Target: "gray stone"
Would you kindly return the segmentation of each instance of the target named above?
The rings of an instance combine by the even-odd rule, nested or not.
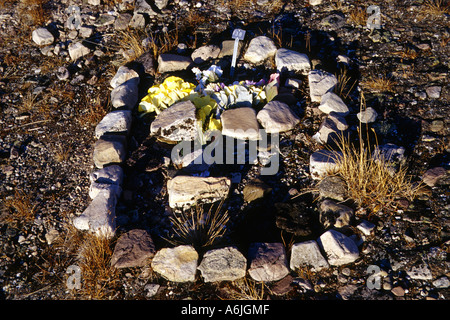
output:
[[[339,96],[332,92],[327,92],[321,97],[321,101],[319,106],[319,110],[327,114],[334,112],[339,115],[344,116],[348,115],[349,111],[348,107],[347,106]]]
[[[152,269],[163,277],[170,281],[177,282],[191,282],[195,280],[198,260],[198,254],[192,246],[188,245],[182,245],[172,248],[164,248],[157,252],[153,258],[151,264]]]
[[[150,16],[156,16],[157,14],[152,8],[150,4],[145,0],[136,0],[134,7],[134,13],[142,13],[146,14]]]
[[[291,247],[290,269],[295,271],[299,268],[306,267],[310,267],[312,271],[316,272],[329,267],[328,263],[322,254],[318,245],[316,241],[312,240],[306,242],[296,243]]]
[[[132,78],[118,86],[111,91],[111,102],[113,107],[116,108],[125,107],[131,110],[135,107],[138,101],[139,83],[139,78]]]
[[[357,229],[365,236],[370,236],[375,227],[375,225],[368,221],[364,220],[359,224],[357,225]]]
[[[318,139],[318,142],[325,144],[339,143],[342,136],[343,131],[348,130],[348,125],[344,117],[338,114],[331,112],[324,120],[321,125],[318,132],[314,137]]]
[[[94,149],[93,158],[96,168],[103,168],[105,165],[122,163],[126,157],[126,139],[124,136],[112,135],[103,135],[102,138],[98,139],[95,144]]]
[[[68,47],[69,54],[72,61],[76,60],[90,53],[90,49],[87,47],[81,42],[77,42],[75,43],[71,43]]]
[[[302,74],[306,76],[311,69],[311,64],[309,59],[307,55],[291,50],[281,48],[276,51],[275,57],[275,61],[278,72],[290,71],[297,72]]]
[[[424,263],[417,265],[413,266],[406,270],[407,275],[412,279],[419,280],[432,280],[433,278],[431,271],[429,267],[426,263]]]
[[[95,171],[90,174],[89,178],[91,183],[95,182],[100,183],[109,184],[122,185],[123,179],[123,169],[118,165],[112,165]]]
[[[269,282],[277,281],[283,278],[289,274],[285,249],[282,243],[254,243],[250,245],[249,252],[250,269],[248,270],[250,277],[257,281]]]
[[[118,185],[112,184],[93,182],[92,182],[89,189],[89,195],[91,199],[97,198],[98,193],[99,195],[102,191],[106,190],[112,194],[113,194],[118,198],[119,198],[122,192],[122,188]]]
[[[146,297],[149,298],[155,296],[157,294],[159,289],[160,289],[160,285],[158,284],[147,284],[144,286],[144,290],[147,291]]]
[[[224,57],[227,56],[231,56],[233,55],[234,47],[235,40],[226,40],[222,42],[221,46],[221,50],[218,56],[219,59]],[[243,45],[243,41],[239,41],[237,55],[239,57],[242,50]]]
[[[370,123],[375,122],[378,115],[378,114],[372,107],[368,107],[363,111],[359,112],[357,115],[358,120],[362,123]]]
[[[341,178],[337,176],[327,176],[319,182],[318,186],[320,198],[328,198],[333,199],[339,201],[345,201],[348,195],[347,190],[347,185],[345,181]]]
[[[220,48],[218,46],[214,45],[205,45],[195,49],[191,55],[191,58],[195,64],[200,64],[210,60],[215,59],[217,58],[220,52]]]
[[[134,62],[140,63],[143,67],[146,73],[151,74],[149,75],[154,75],[156,71],[155,68],[155,63],[153,55],[151,52],[146,52],[134,60],[136,61]]]
[[[334,201],[329,199],[325,199],[327,200],[322,201],[319,207],[319,219],[322,225],[326,228],[332,227],[341,228],[345,226],[349,225],[350,221],[354,214],[354,210],[342,204],[337,203]]]
[[[264,128],[267,133],[275,133],[289,131],[293,129],[300,121],[300,120],[292,111],[288,105],[282,102],[272,100],[265,105],[257,114],[257,119],[261,124]]]
[[[156,6],[161,10],[167,7],[167,6],[169,2],[169,0],[156,0],[154,1]]]
[[[83,38],[88,38],[92,36],[93,32],[93,28],[89,27],[84,27],[84,26],[79,29],[79,35]]]
[[[346,21],[345,15],[337,13],[335,13],[326,17],[321,20],[321,25],[328,28],[328,29],[335,30],[340,28],[345,25]]]
[[[328,262],[331,265],[338,266],[347,264],[353,262],[359,258],[359,251],[356,245],[353,240],[341,233],[335,230],[328,230],[319,237],[318,242],[326,254]]]
[[[103,27],[114,24],[115,18],[116,20],[115,16],[107,14],[100,14],[98,18],[94,21],[93,25],[96,27]]]
[[[158,72],[161,73],[178,71],[185,70],[191,65],[193,61],[190,57],[182,56],[183,55],[170,54],[166,53],[164,54],[160,54],[158,58]]]
[[[309,0],[309,4],[312,6],[318,5],[322,4],[322,0]]]
[[[55,40],[53,34],[46,28],[38,28],[32,32],[32,40],[38,45],[43,46],[52,44]]]
[[[228,136],[238,139],[245,140],[259,140],[260,138],[259,127],[257,118],[256,113],[254,109],[249,107],[241,107],[243,108],[229,109],[224,111],[221,116],[222,126],[222,134]]]
[[[126,66],[120,66],[117,71],[113,78],[111,79],[110,84],[113,89],[116,88],[121,85],[127,81],[132,79],[136,79],[136,80],[139,85],[140,80],[139,75],[137,72],[132,69],[131,69]]]
[[[56,77],[57,76],[59,80],[65,80],[69,79],[70,75],[70,74],[69,70],[66,67],[62,66],[60,67],[59,67],[56,73]]]
[[[127,268],[144,266],[150,259],[154,257],[156,251],[155,246],[151,237],[145,230],[137,229],[133,229],[121,235],[117,241],[111,259],[111,266],[118,268]]]
[[[81,215],[73,219],[73,225],[80,230],[88,230],[94,233],[98,236],[109,238],[114,236],[116,227],[115,214],[115,208],[117,203],[117,199],[116,195],[105,189],[98,194],[91,202]]]
[[[448,278],[444,276],[442,277],[437,279],[432,282],[433,286],[439,289],[442,289],[450,287],[450,282]]]
[[[177,176],[167,182],[167,189],[169,197],[169,207],[174,208],[179,207],[183,208],[188,207],[198,202],[212,202],[219,201],[227,197],[230,189],[231,183],[230,179],[223,177],[209,177],[187,176]]]
[[[144,14],[143,13],[135,12],[134,13],[129,23],[129,25],[131,28],[138,29],[144,29],[146,25],[146,19]]]
[[[249,45],[244,55],[244,60],[245,60],[256,65],[260,65],[266,60],[272,57],[276,54],[277,49],[273,41],[269,38],[265,36],[259,36],[254,38],[250,41]]]
[[[320,70],[311,70],[308,74],[308,78],[310,90],[310,94],[311,102],[321,102],[322,96],[328,92],[332,91],[337,84],[337,80],[336,76],[330,73]]]
[[[244,255],[234,247],[224,247],[226,248],[214,249],[206,252],[199,266],[198,267],[205,282],[232,281],[245,277],[246,273],[247,261]]]
[[[310,156],[310,173],[313,179],[320,179],[328,173],[338,169],[339,164],[338,161],[342,156],[342,153],[337,151],[323,150],[315,152]]]
[[[151,134],[157,135],[171,141],[181,141],[183,140],[188,141],[195,140],[198,136],[198,130],[195,105],[190,101],[182,101],[174,104],[161,112],[151,124],[150,129]]]
[[[423,182],[430,187],[434,187],[438,183],[440,179],[446,176],[446,170],[442,167],[436,167],[429,169],[424,173],[423,178]]]
[[[126,30],[127,29],[130,22],[133,17],[134,16],[129,13],[120,13],[116,19],[114,23],[114,29],[118,31]]]
[[[441,93],[442,87],[438,86],[431,86],[426,88],[426,92],[429,98],[435,99],[439,99]]]
[[[98,140],[102,135],[110,133],[120,133],[128,135],[131,129],[132,119],[132,112],[129,110],[117,110],[108,113],[97,125],[95,129],[95,136]]]

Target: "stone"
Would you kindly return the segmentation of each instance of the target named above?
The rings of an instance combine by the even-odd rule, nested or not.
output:
[[[292,285],[294,279],[293,278],[291,275],[287,275],[287,276],[275,283],[271,288],[271,292],[276,295],[280,296],[286,294],[291,290],[293,286]]]
[[[429,98],[434,99],[439,99],[441,93],[442,87],[438,86],[429,86],[431,87],[427,87],[425,90]]]
[[[345,16],[341,13],[334,13],[326,17],[321,20],[321,25],[331,30],[336,30],[340,28],[345,25],[346,21],[346,20]]]
[[[191,65],[193,61],[190,57],[182,56],[182,55],[163,53],[165,54],[160,54],[158,58],[158,72],[161,73],[178,71],[185,70]]]
[[[422,264],[415,265],[406,270],[407,275],[412,279],[419,280],[432,280],[433,278],[432,273],[429,267],[426,263],[422,263]]]
[[[146,18],[144,13],[134,12],[134,13],[130,21],[129,22],[129,27],[133,28],[134,29],[144,29],[146,25]]]
[[[72,61],[74,61],[80,58],[89,54],[90,53],[90,49],[87,47],[81,42],[74,42],[76,43],[71,43],[68,47],[69,54]]]
[[[37,29],[32,32],[32,39],[36,44],[40,46],[44,46],[49,45],[53,43],[55,39],[52,33],[46,28],[41,27]]]
[[[215,45],[205,45],[195,49],[191,55],[191,58],[195,64],[200,64],[210,60],[215,59],[217,58],[220,52],[220,47],[219,47]]]
[[[423,181],[427,186],[432,187],[436,186],[440,179],[446,176],[446,170],[442,167],[433,167],[435,168],[428,169],[424,174],[422,179]]]
[[[89,27],[82,27],[79,29],[79,33],[80,37],[84,38],[88,38],[92,36],[93,32],[93,28]]]
[[[251,278],[257,281],[270,282],[280,280],[289,274],[285,249],[282,243],[251,243],[249,250],[249,256],[250,266],[248,272]]]
[[[111,259],[111,266],[117,268],[123,268],[140,267],[146,265],[151,258],[153,258],[156,252],[154,243],[151,237],[145,230],[137,229],[132,229],[119,237],[116,243]]]
[[[231,186],[231,182],[229,178],[221,177],[209,177],[187,176],[177,176],[167,182],[167,188],[169,196],[169,206],[172,208],[180,207],[184,208],[192,205],[199,201],[209,203],[225,199],[228,195]]]
[[[146,297],[149,298],[155,296],[158,292],[159,288],[160,290],[160,286],[159,284],[155,284],[149,283],[151,284],[147,284],[144,286],[144,290],[148,293],[146,293]]]
[[[134,5],[134,13],[142,13],[151,16],[155,16],[158,14],[152,8],[152,6],[145,0],[136,0],[135,4]]]
[[[392,287],[391,291],[395,296],[399,297],[403,297],[405,293],[405,291],[401,286],[397,286],[393,288]]]
[[[93,157],[94,163],[97,168],[102,168],[109,164],[115,164],[122,163],[126,158],[126,139],[124,136],[112,135],[104,135],[99,139],[97,140],[94,146],[94,150]]]
[[[362,222],[357,225],[357,229],[365,236],[370,236],[375,228],[375,225],[372,223],[366,220],[363,220]]]
[[[244,255],[235,247],[227,247],[223,248],[210,250],[205,253],[201,262],[198,267],[205,282],[232,281],[245,277],[246,273],[247,261]]]
[[[347,106],[339,96],[332,92],[326,92],[321,98],[320,104],[319,106],[319,110],[329,115],[332,111],[333,112],[342,116],[345,116],[349,114],[349,110]]]
[[[98,18],[94,21],[93,25],[96,27],[103,27],[114,24],[115,18],[116,20],[115,16],[111,15],[106,13],[107,14],[100,14]]]
[[[73,219],[73,223],[74,227],[80,230],[88,230],[94,233],[98,236],[109,238],[114,237],[116,226],[115,208],[117,203],[117,199],[116,195],[105,189],[98,194],[91,202],[81,215]]]
[[[378,115],[378,113],[372,107],[368,107],[363,111],[359,112],[357,115],[358,120],[362,123],[371,123],[375,122]]]
[[[188,141],[195,140],[198,136],[197,126],[196,109],[195,105],[190,101],[182,101],[174,104],[161,112],[151,124],[150,129],[151,134],[157,135],[171,141]]]
[[[116,73],[112,79],[111,78],[110,84],[113,89],[116,88],[121,85],[127,81],[131,79],[136,79],[136,80],[138,84],[140,80],[139,75],[135,70],[131,69],[124,65],[119,67]]]
[[[134,16],[129,13],[120,13],[117,17],[114,23],[114,29],[118,31],[126,30],[128,27],[133,17]]]
[[[119,185],[103,183],[93,182],[90,186],[89,191],[89,195],[91,199],[93,199],[101,192],[105,190],[106,190],[112,194],[114,194],[118,199],[122,193],[122,189]]]
[[[347,264],[353,262],[359,258],[359,252],[358,248],[352,239],[339,232],[335,230],[328,230],[320,236],[317,241],[322,248],[326,254],[328,262],[331,265],[338,266]]]
[[[248,107],[240,107],[242,108],[229,109],[225,110],[221,115],[222,127],[222,134],[228,136],[238,139],[245,140],[260,140],[259,126],[255,109]]]
[[[184,168],[184,172],[195,173],[205,173],[209,168],[210,164],[205,162],[205,160],[203,157],[203,148],[199,148],[194,150],[175,159],[172,159],[175,166],[179,168]]]
[[[437,133],[444,129],[445,128],[445,124],[444,121],[440,120],[433,120],[430,126],[430,131]]]
[[[322,0],[309,0],[309,5],[313,6],[322,4]]]
[[[292,111],[288,105],[282,102],[272,100],[265,105],[257,114],[257,119],[263,127],[267,133],[273,133],[284,132],[292,130],[300,121],[300,120]]]
[[[122,134],[128,135],[131,129],[132,119],[132,112],[129,110],[117,110],[108,113],[97,125],[95,129],[95,136],[98,140],[102,135],[111,133]]]
[[[151,52],[146,52],[142,54],[142,55],[135,59],[135,62],[139,63],[143,66],[145,73],[147,73],[153,76],[154,75],[156,71],[155,67],[155,63],[153,55]]]
[[[348,125],[344,117],[332,111],[323,121],[320,127],[318,132],[313,137],[318,140],[318,142],[325,144],[338,144],[341,138],[344,131],[348,129]]]
[[[221,49],[219,54],[217,58],[222,58],[226,56],[232,56],[234,51],[234,48],[235,40],[224,40],[221,45]],[[238,46],[237,56],[239,57],[242,50],[243,45],[243,41],[239,41]]]
[[[265,36],[258,36],[251,40],[243,58],[247,61],[256,65],[260,65],[266,60],[272,57],[276,54],[277,49],[273,41],[269,38]]]
[[[328,92],[332,91],[337,84],[337,80],[336,76],[332,74],[325,71],[319,70],[311,70],[308,74],[308,79],[309,83],[310,93],[311,102],[321,102],[322,96]]]
[[[433,286],[439,289],[442,289],[450,287],[450,280],[446,277],[444,276],[437,279],[432,282]]]
[[[175,282],[193,282],[195,279],[198,261],[198,254],[192,245],[181,245],[173,248],[164,248],[158,251],[153,258],[151,264],[152,269],[166,279]]]
[[[280,72],[291,71],[297,73],[297,72],[306,76],[311,69],[311,64],[309,59],[306,54],[301,53],[291,50],[281,48],[276,51],[275,57],[275,63],[278,71]]]
[[[169,2],[169,0],[156,0],[154,1],[156,6],[157,7],[159,7],[157,8],[161,10],[165,8],[166,8]]]
[[[69,71],[66,67],[62,66],[61,67],[60,66],[56,72],[56,76],[57,76],[59,80],[68,80],[70,76],[70,72]]]
[[[266,184],[261,180],[257,178],[256,178],[252,180],[244,187],[243,192],[244,201],[247,202],[251,202],[260,199],[264,197],[272,191],[272,189]]]
[[[326,228],[332,227],[339,228],[349,225],[350,221],[354,214],[354,210],[342,204],[337,203],[334,201],[329,199],[325,199],[327,200],[322,201],[319,207],[319,219],[322,225]]]
[[[107,184],[122,185],[123,179],[123,169],[118,165],[111,165],[104,168],[97,170],[93,172],[89,175],[89,179],[91,183],[95,182],[100,183]]]
[[[311,154],[310,159],[310,173],[313,179],[319,179],[325,176],[329,172],[333,171],[338,170],[339,166],[338,160],[342,157],[342,153],[337,151],[325,150],[321,150]]]
[[[139,78],[132,78],[118,86],[111,91],[111,103],[114,108],[124,107],[131,110],[135,107],[138,101],[139,86]]]
[[[347,185],[344,179],[340,177],[336,176],[327,176],[319,182],[318,186],[320,198],[328,198],[333,199],[339,201],[345,201],[348,195],[347,189]]]
[[[327,261],[322,254],[318,245],[316,241],[312,240],[293,244],[291,249],[290,266],[291,270],[295,271],[299,268],[308,267],[314,272],[316,272],[329,267],[329,265]]]

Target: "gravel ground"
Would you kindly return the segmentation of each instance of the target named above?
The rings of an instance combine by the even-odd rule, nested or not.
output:
[[[74,62],[68,57],[67,44],[83,36],[66,27],[68,2],[43,1],[42,20],[38,10],[30,10],[38,1],[2,0],[0,4],[0,249],[0,299],[14,300],[119,299],[154,299],[163,300],[200,299],[233,299],[312,300],[400,300],[449,299],[450,174],[449,85],[449,42],[450,38],[448,2],[443,1],[441,10],[433,10],[428,1],[371,1],[381,9],[382,28],[371,31],[365,26],[367,16],[358,21],[357,8],[367,8],[365,1],[324,1],[322,5],[312,6],[306,1],[172,1],[147,20],[145,32],[158,36],[166,34],[166,40],[177,31],[177,43],[187,44],[187,53],[204,44],[231,39],[230,30],[240,27],[246,30],[246,41],[257,35],[269,35],[277,45],[306,53],[314,66],[337,74],[346,63],[350,80],[345,90],[348,94],[345,102],[353,112],[359,110],[359,88],[363,88],[367,105],[377,110],[379,117],[373,127],[377,132],[380,144],[391,143],[404,147],[409,171],[414,182],[420,182],[428,169],[443,167],[444,172],[433,186],[425,186],[412,203],[399,202],[395,210],[380,208],[375,212],[359,211],[355,226],[365,218],[375,224],[374,234],[361,245],[362,258],[354,263],[313,273],[308,270],[293,272],[285,282],[269,283],[260,295],[261,285],[253,282],[209,284],[198,278],[194,283],[172,283],[154,274],[149,266],[116,270],[113,281],[105,281],[102,294],[95,296],[90,290],[69,290],[67,268],[78,261],[78,253],[70,226],[71,219],[82,213],[89,203],[89,175],[94,169],[92,158],[95,126],[111,108],[109,82],[119,66],[125,63],[131,44],[120,40],[124,34],[110,18],[131,17],[135,6],[134,1],[104,1],[72,2],[80,7],[84,25],[94,31],[87,39],[92,47],[90,53]],[[305,88],[296,110],[302,113],[301,123],[292,131],[281,136],[280,150],[283,155],[280,172],[264,180],[272,189],[272,195],[262,203],[250,206],[242,201],[243,187],[258,174],[255,167],[216,169],[223,175],[238,172],[242,175],[225,204],[230,214],[232,233],[224,240],[244,248],[251,242],[263,240],[291,244],[304,238],[292,234],[286,225],[278,224],[273,204],[282,202],[298,206],[311,215],[317,214],[316,191],[290,199],[304,190],[317,188],[309,175],[309,155],[320,147],[311,138],[321,125],[321,116],[314,111]],[[157,248],[166,247],[169,225],[165,181],[175,170],[162,166],[161,155],[170,155],[170,148],[148,136],[149,119],[136,115],[129,143],[124,192],[118,207],[118,232],[136,228],[146,229],[152,236]],[[60,33],[52,46],[38,46],[31,39],[32,30],[49,24]],[[243,63],[238,63],[237,77],[243,79],[267,74],[267,69],[248,70]],[[152,83],[158,83],[165,75],[148,75],[141,86],[142,96]],[[393,82],[378,92],[371,80],[384,77]],[[370,288],[369,279],[382,280],[379,288]],[[371,265],[381,272],[369,278]],[[350,132],[356,133],[357,121],[350,123]],[[59,68],[66,68],[70,75],[64,79]],[[345,61],[337,65],[338,56]]]

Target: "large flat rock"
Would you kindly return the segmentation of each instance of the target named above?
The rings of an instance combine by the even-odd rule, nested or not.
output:
[[[260,138],[258,121],[256,116],[256,112],[253,108],[247,107],[240,107],[242,108],[231,109],[225,110],[222,114],[221,118],[222,124],[222,134],[228,136],[238,139],[245,140],[259,140]]]
[[[272,100],[264,106],[262,110],[259,111],[257,115],[257,119],[261,124],[264,128],[267,133],[276,133],[289,131],[293,129],[300,121],[300,120],[292,111],[288,105],[282,102]]]

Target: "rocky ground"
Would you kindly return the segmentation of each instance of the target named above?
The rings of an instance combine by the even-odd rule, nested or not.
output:
[[[0,298],[9,300],[40,299],[233,299],[311,300],[332,299],[402,300],[449,299],[450,208],[449,203],[449,113],[450,90],[448,72],[450,30],[448,2],[442,1],[371,1],[380,7],[382,29],[367,29],[366,1],[310,1],[183,1],[116,1],[96,0],[80,1],[0,0],[0,104],[1,108],[0,159]],[[283,279],[262,284],[248,275],[244,281],[205,282],[198,273],[192,282],[167,281],[149,265],[112,270],[109,276],[90,283],[82,273],[82,289],[70,289],[68,267],[78,264],[80,253],[77,240],[84,235],[70,225],[89,205],[90,174],[96,169],[93,159],[96,125],[113,109],[110,82],[120,66],[146,52],[151,56],[167,52],[188,56],[198,47],[231,39],[231,31],[237,27],[246,30],[243,51],[253,37],[265,35],[279,48],[286,48],[307,54],[313,67],[341,76],[340,94],[353,116],[347,118],[349,132],[357,137],[360,94],[363,90],[367,107],[375,109],[378,116],[371,126],[377,134],[379,144],[391,143],[403,148],[412,183],[424,182],[414,200],[397,199],[394,207],[359,206],[345,202],[355,213],[340,231],[356,242],[359,253],[358,259],[347,264],[329,266],[316,272],[306,267],[290,271]],[[310,155],[323,147],[313,137],[321,127],[323,116],[310,96],[307,77],[297,77],[304,83],[297,89],[292,109],[300,119],[295,128],[280,135],[281,166],[277,175],[260,177],[257,187],[264,191],[264,198],[251,202],[245,200],[245,188],[258,177],[259,165],[211,167],[211,176],[228,176],[232,182],[231,191],[223,205],[230,218],[226,234],[216,246],[235,245],[246,257],[249,246],[256,242],[283,243],[289,259],[295,244],[317,239],[333,226],[319,218],[318,199],[325,197],[310,173]],[[135,228],[147,230],[157,250],[170,246],[172,209],[168,206],[167,182],[177,174],[177,168],[167,162],[172,146],[149,135],[152,116],[142,117],[133,109],[133,125],[130,132],[124,170],[123,192],[116,206],[117,236]],[[168,74],[158,72],[156,61],[149,60],[140,75],[139,96],[143,97],[150,86],[161,82]],[[273,63],[253,68],[240,59],[235,78],[257,80],[274,73]],[[37,40],[31,33],[41,26],[52,30],[52,40],[46,44],[44,35]],[[85,51],[76,57],[71,44],[84,39]],[[187,70],[175,74],[194,83],[194,74]],[[68,11],[69,5],[77,5],[80,10]],[[224,65],[227,74],[230,60],[228,56]],[[116,238],[107,246],[113,251]],[[202,257],[206,248],[197,248]],[[82,28],[73,27],[80,20]],[[108,248],[102,253],[110,258]],[[207,68],[211,62],[198,65]]]

